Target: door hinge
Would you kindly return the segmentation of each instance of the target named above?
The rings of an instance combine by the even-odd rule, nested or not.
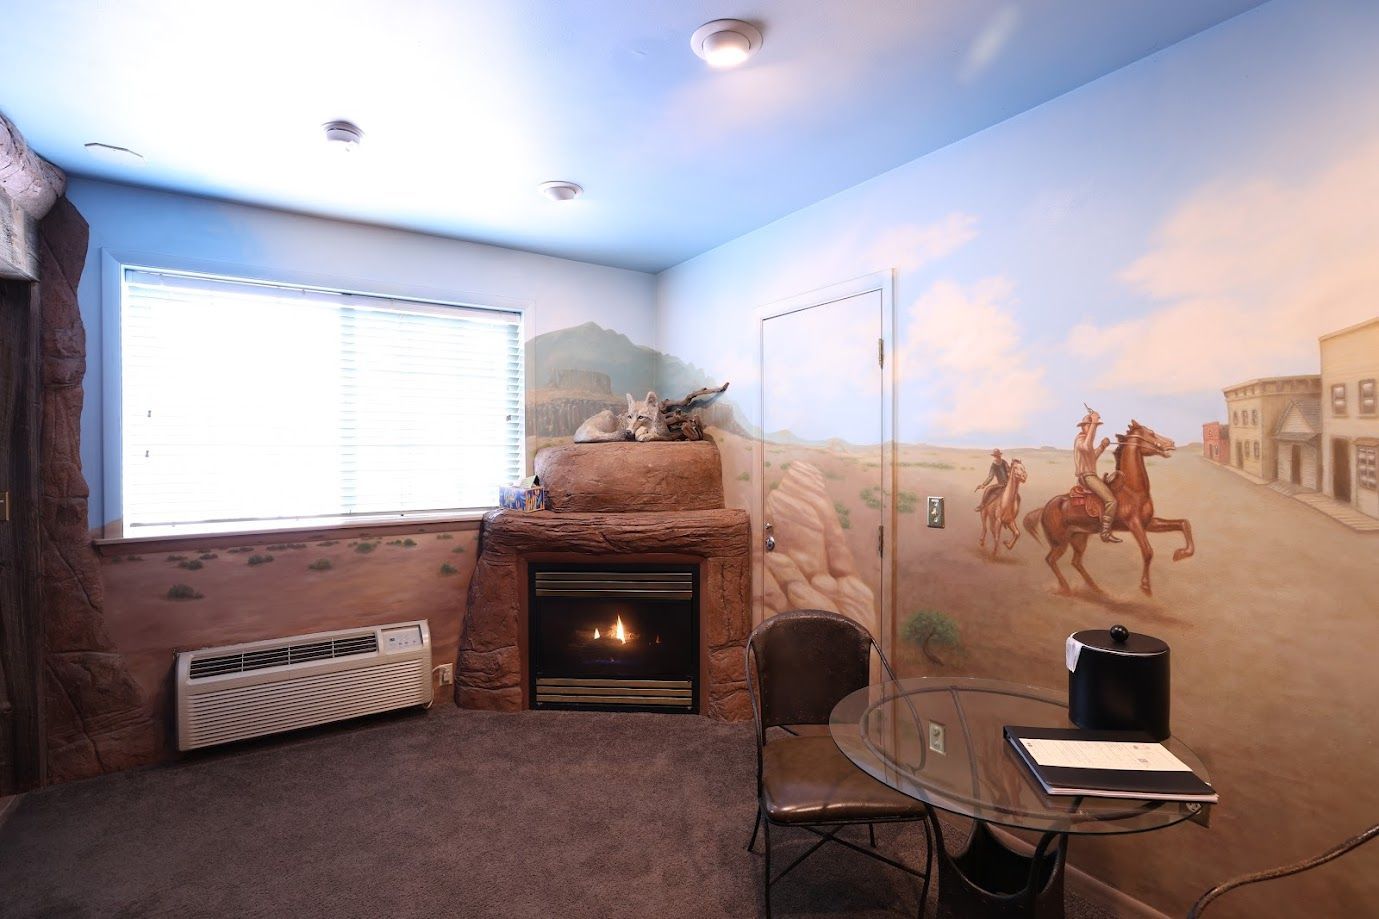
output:
[[[878,338],[878,363],[880,367],[884,369],[885,363],[885,342],[884,338]]]
[[[9,522],[11,515],[11,503],[9,491],[0,492],[0,522]]]
[[[878,556],[884,557],[884,525],[879,525],[877,532],[877,546]]]

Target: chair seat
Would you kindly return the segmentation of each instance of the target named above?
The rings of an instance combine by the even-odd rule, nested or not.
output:
[[[831,736],[806,735],[774,739],[762,748],[762,787],[764,808],[768,818],[777,823],[800,824],[907,819],[922,819],[926,814],[925,804],[892,789],[863,772],[840,751]]]

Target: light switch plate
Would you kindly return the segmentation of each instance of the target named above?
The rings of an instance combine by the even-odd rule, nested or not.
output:
[[[932,528],[943,528],[945,525],[945,499],[940,496],[930,496],[927,500],[927,525]]]

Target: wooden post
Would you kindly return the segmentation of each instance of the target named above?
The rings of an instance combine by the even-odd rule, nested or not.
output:
[[[34,280],[37,276],[38,266],[37,233],[34,219],[0,190],[0,279]]]

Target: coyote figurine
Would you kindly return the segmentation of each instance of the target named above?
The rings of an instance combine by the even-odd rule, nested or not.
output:
[[[671,440],[675,438],[662,416],[662,404],[656,393],[652,391],[647,393],[646,399],[640,402],[636,401],[631,394],[627,394],[627,410],[620,414],[607,409],[591,417],[581,424],[574,436],[575,443],[592,443],[636,440],[642,442]]]

